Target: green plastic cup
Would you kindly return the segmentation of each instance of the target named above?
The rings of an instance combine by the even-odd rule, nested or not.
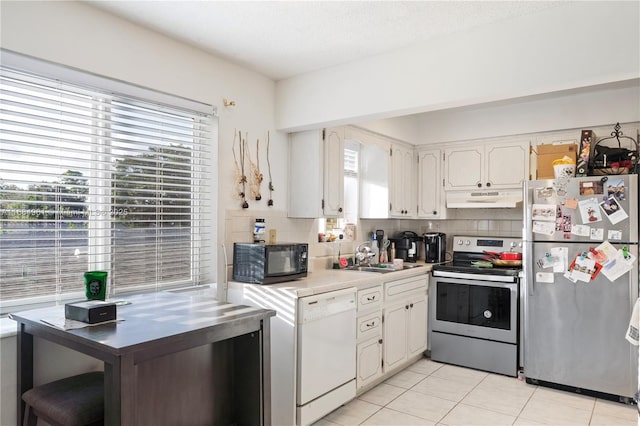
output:
[[[105,271],[89,271],[84,273],[85,294],[88,300],[100,300],[104,301],[106,297],[107,277],[108,273]]]

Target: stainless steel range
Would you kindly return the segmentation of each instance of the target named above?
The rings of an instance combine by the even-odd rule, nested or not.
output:
[[[455,236],[453,240],[453,260],[451,264],[433,266],[429,290],[429,337],[432,360],[513,376],[517,376],[519,361],[520,281],[522,274],[521,260],[502,261],[495,256],[505,252],[522,252],[522,240],[515,238]]]

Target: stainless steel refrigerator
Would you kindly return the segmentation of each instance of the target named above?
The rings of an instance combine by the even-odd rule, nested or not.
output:
[[[603,176],[595,176],[554,180],[530,181],[525,184],[525,236],[524,259],[525,285],[522,294],[524,308],[523,365],[527,381],[615,395],[628,402],[638,390],[638,347],[631,345],[624,337],[638,293],[638,175]]]

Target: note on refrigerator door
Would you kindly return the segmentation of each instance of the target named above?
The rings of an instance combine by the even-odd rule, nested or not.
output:
[[[625,200],[625,187],[623,179],[616,179],[610,178],[607,184],[607,192],[608,196],[612,196],[619,200]]]
[[[573,224],[572,228],[571,229],[571,233],[578,236],[589,236],[590,234],[590,227],[586,225]]]
[[[596,180],[592,181],[581,181],[579,187],[579,191],[580,195],[584,196],[602,194],[604,193],[603,184],[600,180]]]
[[[554,274],[552,273],[541,272],[537,272],[535,276],[535,279],[537,283],[554,283]]]
[[[616,258],[618,254],[618,250],[609,241],[605,241],[599,245],[595,247],[594,251],[601,256],[596,259],[592,252],[589,256],[605,266],[611,261]]]
[[[553,262],[553,273],[561,273],[567,270],[568,266],[568,247],[553,247],[550,251]]]
[[[607,240],[617,241],[621,241],[622,239],[622,231],[620,230],[608,230]]]
[[[618,250],[615,257],[604,266],[602,270],[603,275],[613,282],[625,274],[629,272],[633,268],[636,258],[635,256],[627,252],[625,257],[624,250]]]
[[[532,221],[555,221],[556,217],[557,205],[553,204],[533,204],[532,209]]]
[[[612,224],[616,224],[628,218],[627,214],[618,202],[615,197],[611,196],[606,200],[600,203],[600,207]]]
[[[536,261],[537,266],[542,269],[545,269],[553,267],[554,263],[554,259],[552,257],[550,252],[544,254],[546,255],[542,257]]]
[[[590,232],[590,239],[593,240],[603,240],[604,238],[604,229],[602,228],[592,228]]]
[[[556,226],[555,222],[539,221],[533,221],[533,225],[532,229],[534,233],[544,234],[547,235],[552,236],[555,232]]]
[[[589,258],[583,254],[579,254],[571,264],[567,273],[565,276],[575,282],[580,281],[589,282],[597,276],[602,269],[602,265],[598,263],[593,259]]]
[[[602,219],[601,213],[598,204],[598,200],[595,198],[591,198],[582,200],[578,203],[583,223],[584,224],[588,224],[601,221]]]
[[[568,198],[565,200],[564,207],[566,208],[574,210],[578,207],[578,200],[573,198]]]

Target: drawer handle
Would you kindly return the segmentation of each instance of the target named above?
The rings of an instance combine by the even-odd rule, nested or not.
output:
[[[376,325],[375,321],[370,323],[365,324],[367,328],[368,327],[372,327]]]
[[[370,296],[366,298],[368,302],[369,301],[373,301],[376,300],[376,296],[374,295],[372,296]]]

